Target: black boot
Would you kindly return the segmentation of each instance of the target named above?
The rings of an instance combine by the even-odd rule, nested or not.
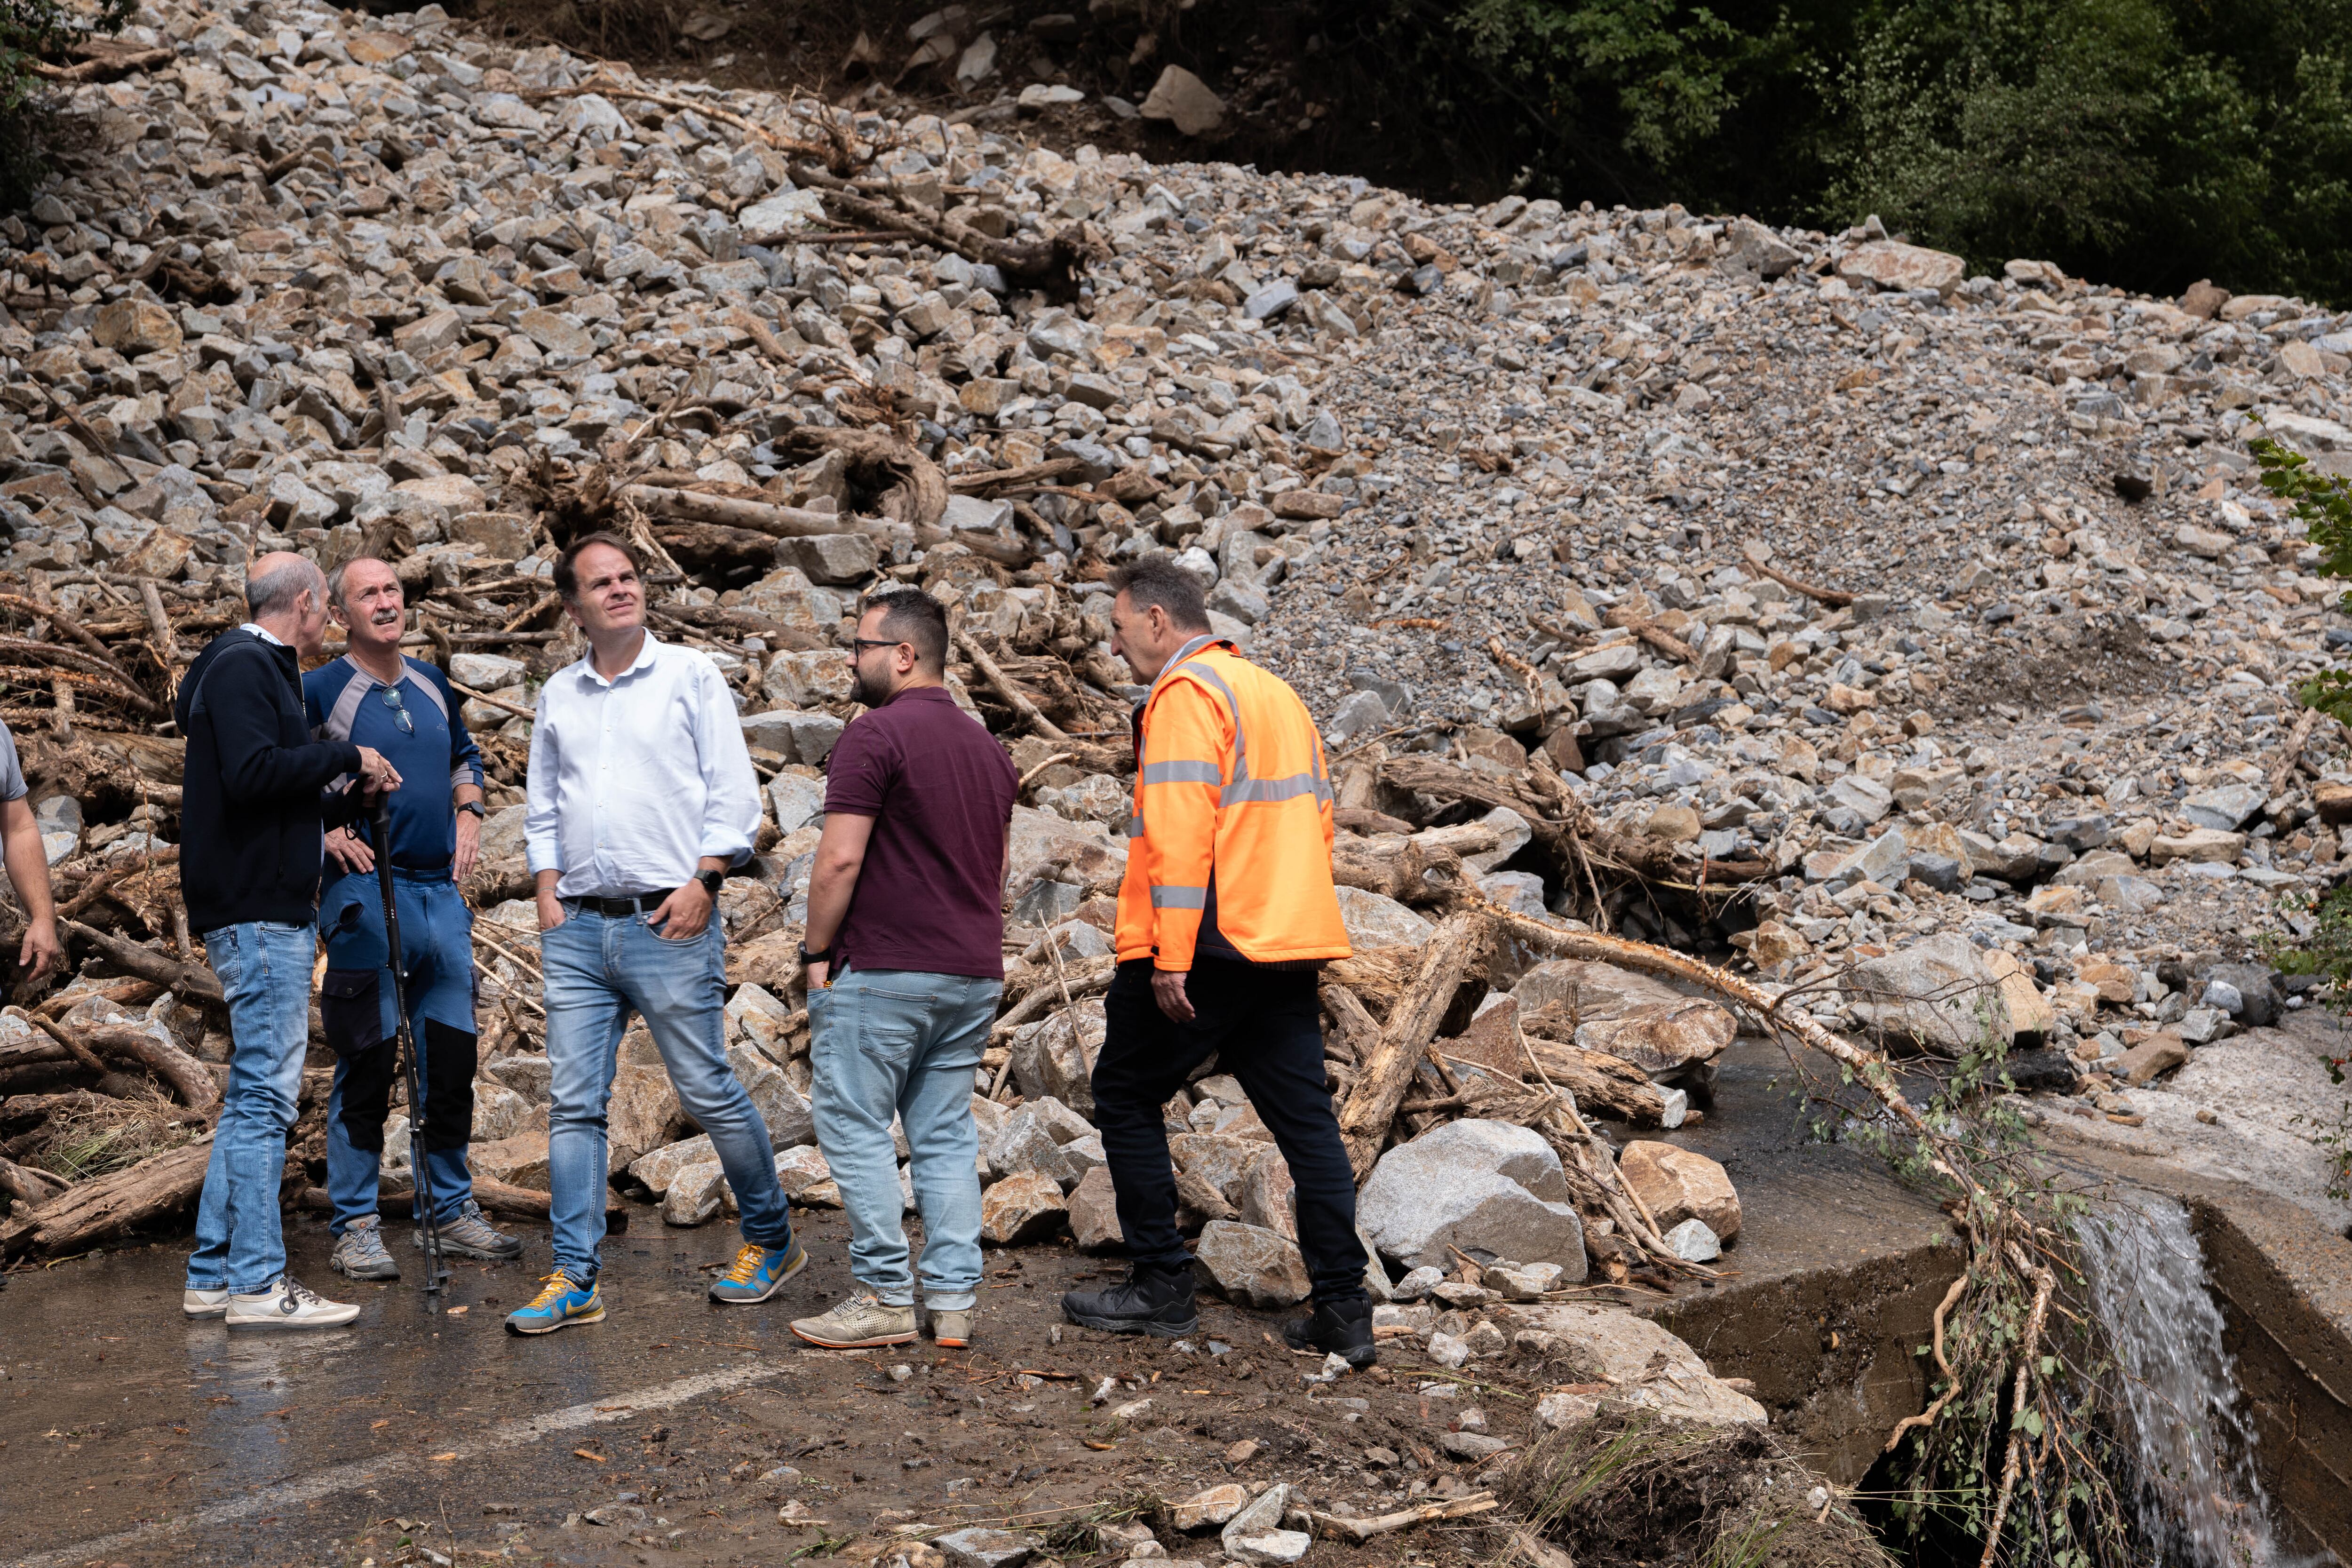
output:
[[[1193,1277],[1189,1268],[1171,1270],[1138,1263],[1130,1267],[1127,1281],[1102,1291],[1070,1291],[1062,1298],[1066,1318],[1076,1325],[1124,1333],[1140,1332],[1171,1339],[1198,1331]]]
[[[1286,1323],[1284,1333],[1286,1344],[1297,1351],[1318,1350],[1341,1355],[1352,1369],[1362,1370],[1375,1364],[1377,1355],[1369,1300],[1360,1296],[1334,1302],[1317,1301],[1308,1315]]]

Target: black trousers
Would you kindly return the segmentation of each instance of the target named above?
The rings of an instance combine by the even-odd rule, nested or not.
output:
[[[1139,1263],[1171,1269],[1190,1268],[1191,1257],[1176,1226],[1177,1198],[1162,1107],[1210,1053],[1242,1086],[1287,1163],[1296,1190],[1300,1246],[1318,1302],[1361,1299],[1367,1258],[1355,1229],[1355,1183],[1326,1084],[1315,972],[1277,970],[1204,957],[1190,973],[1186,990],[1197,1016],[1187,1025],[1167,1018],[1153,997],[1150,960],[1121,963],[1106,1000],[1107,1038],[1091,1078],[1098,1129],[1116,1190],[1117,1210],[1129,1253]]]

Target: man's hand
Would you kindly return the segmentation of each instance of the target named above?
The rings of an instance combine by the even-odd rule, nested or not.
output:
[[[821,961],[805,965],[806,990],[812,994],[827,987],[829,981],[830,963]]]
[[[1152,977],[1152,987],[1156,1001],[1165,1016],[1177,1023],[1188,1023],[1194,1020],[1196,1014],[1189,999],[1186,989],[1188,971],[1155,971]]]
[[[38,981],[62,967],[64,956],[54,917],[45,916],[30,921],[18,956],[19,968],[29,971],[23,978],[28,983]]]
[[[374,858],[371,847],[346,828],[338,828],[325,835],[325,848],[327,855],[350,872],[362,873],[374,869]]]
[[[401,776],[383,754],[369,747],[358,747],[361,760],[361,786],[363,794],[375,795],[399,788],[402,783]]]
[[[699,936],[709,923],[714,901],[698,880],[690,880],[675,889],[646,919],[648,925],[656,928],[664,940],[685,942]]]
[[[458,812],[456,816],[456,847],[453,867],[453,879],[461,883],[471,874],[478,859],[482,823],[470,812]]]
[[[569,918],[562,903],[551,886],[542,886],[536,891],[536,904],[540,930],[544,932],[561,925]]]

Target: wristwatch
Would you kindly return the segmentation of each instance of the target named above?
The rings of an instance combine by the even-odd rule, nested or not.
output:
[[[725,871],[719,869],[706,869],[698,872],[696,879],[703,887],[708,894],[714,900],[718,897],[726,879]]]
[[[803,941],[799,947],[799,961],[803,967],[816,963],[831,963],[834,956],[833,949],[829,947],[822,952],[812,952]]]
[[[486,820],[486,812],[484,806],[478,801],[459,804],[456,808],[458,812],[469,813],[480,820]]]

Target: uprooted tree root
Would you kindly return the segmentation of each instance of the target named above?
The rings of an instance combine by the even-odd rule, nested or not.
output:
[[[1689,1563],[1708,1568],[1891,1568],[1895,1562],[1866,1524],[1769,1434],[1756,1428],[1717,1429],[1667,1423],[1643,1413],[1605,1413],[1597,1419],[1546,1437],[1529,1447],[1496,1485],[1497,1497],[1538,1541],[1565,1551],[1578,1565]]]

